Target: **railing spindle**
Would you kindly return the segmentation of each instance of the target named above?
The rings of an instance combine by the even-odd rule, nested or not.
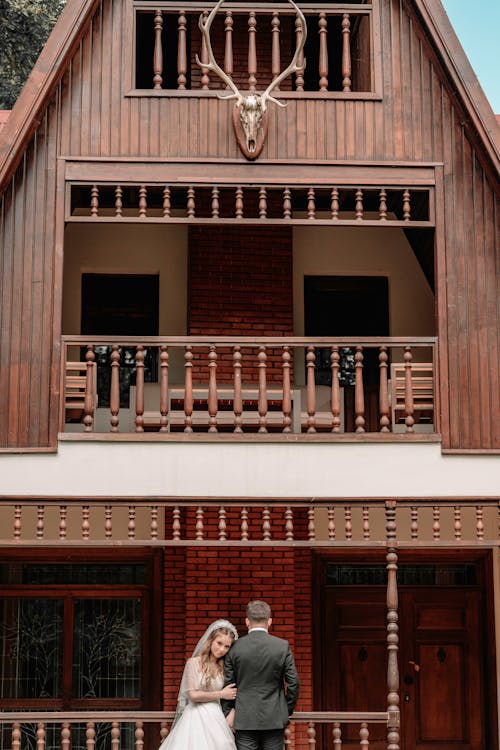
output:
[[[90,538],[90,506],[84,505],[82,508],[82,520],[81,525],[82,539],[87,542]]]
[[[71,734],[70,723],[64,721],[61,725],[61,750],[70,750],[71,738]]]
[[[316,405],[315,367],[315,362],[316,358],[314,345],[307,348],[306,362],[307,372],[306,397],[308,418],[307,419],[307,433],[315,433],[316,431],[315,423]]]
[[[218,513],[218,537],[219,541],[224,541],[227,539],[226,528],[227,530],[226,519],[226,511],[224,506],[220,506]]]
[[[45,750],[45,742],[46,738],[45,725],[42,721],[37,723],[36,740],[36,746],[37,750]]]
[[[309,750],[315,750],[316,746],[316,732],[315,723],[311,721],[312,722],[308,722],[307,729],[307,738],[308,746]]]
[[[382,222],[387,220],[387,195],[386,190],[382,188],[379,194],[379,218]]]
[[[105,539],[110,540],[112,537],[112,515],[113,505],[106,505],[105,508]]]
[[[186,433],[193,433],[192,424],[193,402],[192,373],[192,358],[193,360],[192,346],[187,345],[185,351],[185,380],[184,403],[184,412],[185,416],[184,423],[185,424],[184,431]]]
[[[145,184],[139,186],[139,217],[144,219],[147,215],[147,188]]]
[[[150,508],[150,538],[153,540],[157,540],[159,537],[159,528],[158,523],[159,509],[159,505],[152,505]]]
[[[232,42],[233,24],[232,11],[227,9],[224,23],[225,33],[225,42],[224,65],[224,71],[231,77],[233,73],[233,47]],[[228,86],[226,83],[226,89]]]
[[[219,190],[217,186],[213,186],[212,191],[211,208],[212,218],[219,218],[219,211],[220,207],[219,200]]]
[[[203,63],[208,63],[208,54],[206,40],[205,35],[202,35],[202,40],[201,55],[200,60],[202,64],[201,69],[201,86],[202,90],[209,90],[209,71],[207,67]],[[203,19],[203,23],[206,23],[208,16],[208,11],[204,10],[202,14]]]
[[[336,538],[335,510],[335,506],[328,506],[327,512],[328,514],[328,539],[333,542]]]
[[[169,363],[169,357],[168,348],[165,344],[160,347],[160,428],[159,432],[168,432],[168,385]]]
[[[168,726],[166,721],[162,721],[160,724],[160,745],[166,737],[167,737],[169,733]]]
[[[238,218],[243,218],[244,213],[244,202],[243,197],[244,199],[243,189],[241,186],[237,186],[235,193],[235,218],[240,219]]]
[[[97,217],[99,213],[99,189],[97,185],[93,183],[91,190],[90,213],[92,217]]]
[[[332,433],[339,433],[341,429],[341,402],[339,376],[340,361],[339,346],[331,346],[331,355],[330,355],[332,379],[331,388],[331,401],[332,423]]]
[[[179,541],[181,537],[181,522],[180,524],[181,512],[179,506],[174,506],[172,516],[172,524],[173,540]]]
[[[111,723],[111,750],[119,750],[120,742],[120,723],[115,721]]]
[[[93,346],[89,345],[86,352],[86,381],[84,405],[84,418],[83,420],[85,433],[93,431],[94,415],[95,371],[95,356]]]
[[[115,216],[121,217],[123,213],[122,209],[123,207],[123,200],[122,202],[123,194],[122,186],[118,185],[115,188]]]
[[[287,186],[283,191],[283,219],[290,219],[292,215],[292,210],[291,191]]]
[[[144,736],[143,721],[136,721],[135,738],[135,750],[143,750],[144,746]]]
[[[62,504],[59,508],[59,540],[65,540],[67,536],[67,506]]]
[[[440,520],[440,506],[433,506],[432,510],[433,516],[433,540],[437,542],[440,540],[440,533],[441,529]]]
[[[281,70],[280,53],[280,21],[278,12],[274,10],[272,17],[271,25],[272,31],[272,43],[271,66],[273,80],[277,78]],[[279,85],[275,87],[275,91],[279,91]]]
[[[344,13],[342,21],[342,71],[343,81],[342,79],[343,92],[347,93],[351,91],[351,73],[352,75],[351,61],[350,40],[351,34],[349,13]]]
[[[369,746],[369,734],[368,725],[366,722],[362,722],[360,728],[360,746],[361,750],[366,750]]]
[[[381,345],[379,355],[379,396],[380,432],[386,433],[390,431],[389,404],[388,375],[388,360],[387,347]]]
[[[171,192],[169,186],[165,186],[163,192],[163,215],[165,218],[169,218],[171,214]]]
[[[136,395],[135,418],[135,430],[138,434],[144,432],[144,352],[144,348],[142,345],[138,345],[136,349],[135,359],[136,373]]]
[[[45,505],[37,505],[37,513],[36,536],[37,539],[43,539],[44,535],[44,525]]]
[[[262,513],[262,532],[264,541],[271,541],[271,528],[270,511],[268,506],[264,506]]]
[[[153,80],[153,88],[156,90],[161,90],[163,79],[163,57],[162,42],[163,20],[162,9],[157,9],[154,16],[154,38],[153,71],[154,75]]]
[[[86,725],[86,740],[85,742],[86,746],[86,750],[94,750],[95,746],[95,739],[96,735],[95,728],[95,723],[89,720]]]
[[[259,219],[267,219],[267,191],[265,187],[260,187],[259,192]]]
[[[290,371],[290,363],[291,359],[290,348],[289,346],[284,346],[282,356],[283,380],[282,408],[283,414],[283,432],[287,433],[291,432],[291,421],[292,405],[291,394]]]
[[[462,539],[462,527],[461,510],[461,506],[454,506],[454,535],[456,540],[459,541]]]
[[[315,191],[313,187],[308,188],[307,201],[307,215],[309,220],[315,220]]]
[[[208,359],[209,374],[208,397],[209,427],[208,431],[211,433],[217,432],[217,415],[218,409],[217,386],[216,374],[217,366],[217,353],[215,345],[210,345]]]
[[[242,395],[241,376],[242,360],[241,347],[237,344],[233,349],[233,401],[234,423],[234,433],[242,433],[242,418],[243,406]]]
[[[412,379],[412,352],[410,346],[406,346],[404,354],[405,380],[405,418],[406,432],[414,432],[414,416],[413,418],[414,410],[413,388]]]
[[[267,361],[266,346],[260,346],[258,356],[258,402],[259,424],[258,433],[267,433],[267,413],[268,409],[267,394],[267,379],[266,375]]]
[[[411,520],[410,524],[411,538],[413,540],[417,540],[419,535],[418,512],[418,506],[412,506],[410,510],[410,516]]]
[[[240,513],[241,521],[240,529],[241,535],[241,541],[247,541],[249,537],[248,532],[249,527],[248,524],[248,510],[244,505],[241,509],[241,515]]]
[[[316,538],[315,519],[315,510],[313,506],[309,506],[307,510],[308,524],[307,523],[308,533],[308,541],[312,541]]]
[[[196,510],[195,538],[199,541],[203,539],[204,535],[204,511],[202,506],[198,506]]]
[[[193,186],[189,186],[187,192],[187,200],[186,209],[188,218],[195,218],[195,190]]]
[[[256,80],[257,68],[256,39],[256,15],[255,11],[250,11],[248,21],[248,87],[250,92],[254,92],[256,88],[257,78]]]
[[[325,12],[320,12],[318,24],[319,26],[319,91],[328,91],[328,54],[327,31],[327,18]]]
[[[344,508],[344,525],[345,537],[348,541],[352,540],[352,507],[347,504]]]
[[[362,221],[364,213],[363,200],[363,191],[358,187],[355,194],[355,216],[357,221]]]
[[[338,220],[339,216],[339,210],[340,206],[339,199],[339,192],[337,188],[332,188],[331,195],[331,218],[334,220]]]
[[[484,541],[484,511],[483,506],[478,505],[476,508],[476,536],[478,541]]]
[[[366,541],[370,540],[370,529],[369,510],[369,506],[362,506],[363,528],[363,539]]]
[[[287,506],[285,512],[285,537],[287,541],[293,541],[294,539],[293,511],[291,506]]]
[[[365,431],[365,407],[364,394],[363,371],[363,349],[361,346],[357,346],[355,356],[355,431],[360,433]]]
[[[332,731],[333,745],[334,750],[342,750],[341,726],[339,722],[334,722]]]
[[[131,540],[135,539],[136,533],[136,510],[135,506],[128,506],[128,524],[127,529],[128,535],[128,539]]]
[[[299,55],[297,63],[300,69],[296,74],[295,81],[295,85],[296,91],[304,91],[304,79],[303,72],[304,55],[302,50]],[[295,22],[296,47],[300,46],[303,31],[301,20],[297,14]]]
[[[15,721],[12,725],[11,746],[12,750],[20,750],[21,744],[21,724]]]
[[[399,640],[397,571],[398,555],[393,545],[397,537],[396,518],[396,500],[386,501],[386,534],[388,547],[386,556],[387,568],[387,649],[388,653],[387,682],[388,693],[387,697],[388,707],[388,717],[387,750],[400,750],[399,741],[400,712],[399,705],[399,675],[398,662]]]
[[[403,220],[408,222],[411,218],[411,203],[410,192],[407,188],[403,193]]]
[[[111,362],[111,375],[110,398],[110,411],[111,415],[110,424],[111,425],[110,432],[118,432],[119,422],[120,396],[119,378],[120,362],[120,353],[118,345],[112,345]]]
[[[178,44],[177,67],[177,72],[178,74],[177,79],[178,89],[182,90],[186,88],[187,61],[186,46],[186,36],[187,22],[184,10],[180,10],[178,18]]]

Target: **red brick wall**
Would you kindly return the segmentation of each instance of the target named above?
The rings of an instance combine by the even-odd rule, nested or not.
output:
[[[188,331],[190,335],[204,334],[246,336],[293,336],[292,241],[291,227],[218,227],[196,227],[190,227],[189,256],[189,312]],[[253,383],[258,380],[257,352],[254,348],[253,356],[249,357],[250,352],[243,351],[242,382]],[[281,351],[268,350],[267,373],[269,382],[281,382],[282,370]],[[232,356],[230,351],[220,351],[217,369],[217,381],[228,382],[232,379]]]
[[[301,689],[298,710],[312,710],[312,671],[311,610],[312,556],[308,549],[245,547],[241,548],[197,546],[183,549],[169,548],[165,551],[164,578],[164,652],[163,667],[164,693],[164,710],[174,710],[185,657],[190,655],[200,636],[211,622],[220,617],[226,617],[234,623],[241,635],[245,634],[245,610],[247,602],[252,599],[263,599],[269,602],[273,611],[272,634],[288,639],[292,647],[301,681]]]

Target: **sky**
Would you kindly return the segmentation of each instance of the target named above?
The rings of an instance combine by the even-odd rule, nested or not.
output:
[[[500,0],[442,0],[445,10],[464,49],[484,91],[490,102],[495,113],[500,115]]]

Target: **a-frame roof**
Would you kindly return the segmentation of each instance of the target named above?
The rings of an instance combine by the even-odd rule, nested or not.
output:
[[[68,0],[17,101],[0,135],[0,191],[4,189],[7,181],[13,173],[51,97],[83,35],[100,0]],[[480,142],[496,173],[500,175],[500,126],[456,35],[440,0],[405,0],[418,16],[425,32],[450,82],[450,86],[467,116],[472,130],[477,132]]]

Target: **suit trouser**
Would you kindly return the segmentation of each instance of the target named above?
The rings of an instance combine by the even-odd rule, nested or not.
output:
[[[284,729],[276,730],[236,730],[235,737],[238,750],[283,750],[284,734]]]

